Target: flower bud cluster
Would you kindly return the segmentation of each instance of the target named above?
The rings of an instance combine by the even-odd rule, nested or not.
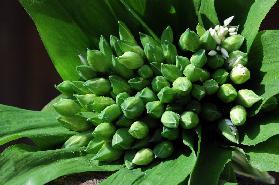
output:
[[[229,140],[238,143],[238,134],[237,127],[246,123],[247,109],[262,99],[251,90],[242,88],[242,84],[246,83],[250,78],[250,70],[246,67],[247,61],[247,54],[239,50],[244,40],[243,36],[237,34],[238,26],[228,26],[234,17],[230,17],[224,21],[224,25],[211,28],[207,31],[198,24],[197,33],[188,29],[181,35],[179,40],[180,52],[173,42],[174,38],[171,27],[167,27],[163,32],[160,41],[146,34],[140,33],[141,46],[124,23],[119,22],[119,38],[111,35],[109,43],[102,35],[99,44],[99,50],[87,50],[87,56],[82,58],[82,64],[76,68],[81,80],[77,81],[64,81],[55,87],[65,96],[53,105],[55,109],[60,115],[58,121],[68,129],[82,133],[72,137],[65,143],[64,147],[80,147],[85,146],[88,153],[96,154],[92,159],[102,161],[115,161],[124,156],[125,165],[129,168],[149,164],[155,159],[164,159],[169,157],[173,154],[175,141],[181,139],[182,135],[201,125],[207,126],[215,123],[221,134]]]

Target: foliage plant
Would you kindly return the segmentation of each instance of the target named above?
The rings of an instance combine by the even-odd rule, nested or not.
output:
[[[15,144],[5,149],[0,155],[0,182],[7,185],[24,184],[45,184],[61,176],[84,172],[108,172],[112,174],[100,184],[153,184],[175,185],[181,184],[198,185],[237,184],[236,175],[242,175],[264,183],[275,184],[275,180],[268,172],[279,172],[279,148],[278,144],[279,124],[278,108],[279,78],[279,59],[277,53],[279,46],[279,30],[258,31],[262,21],[277,0],[230,0],[226,1],[216,0],[94,0],[19,0],[22,5],[32,18],[52,61],[63,81],[55,86],[61,94],[40,111],[25,110],[4,105],[0,105],[0,146],[21,138],[30,138],[33,144]]]

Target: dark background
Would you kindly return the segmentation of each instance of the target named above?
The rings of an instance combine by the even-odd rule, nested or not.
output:
[[[0,104],[4,104],[37,110],[41,109],[46,104],[58,94],[53,85],[60,82],[61,80],[50,60],[33,23],[17,0],[0,0]],[[277,4],[268,15],[262,25],[262,29],[279,29],[279,7],[277,2]]]

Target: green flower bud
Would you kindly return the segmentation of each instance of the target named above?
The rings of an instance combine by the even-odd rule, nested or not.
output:
[[[199,124],[199,119],[198,115],[194,112],[190,111],[188,111],[184,112],[181,116],[181,126],[185,129],[191,129],[195,127]]]
[[[193,84],[192,91],[191,90],[191,95],[195,98],[200,101],[200,100],[204,98],[206,94],[206,90],[205,90],[204,86],[196,85],[198,84]]]
[[[161,133],[161,136],[169,140],[176,140],[179,136],[179,129],[177,128],[171,128],[163,127],[163,129]]]
[[[139,34],[140,36],[140,40],[142,44],[142,45],[144,48],[148,45],[150,44],[151,45],[155,47],[161,47],[159,42],[154,39],[154,38],[150,36],[140,32]]]
[[[149,102],[157,100],[156,96],[152,90],[150,88],[146,87],[147,88],[142,89],[142,91],[140,91],[138,96],[142,99],[145,104]]]
[[[223,84],[219,89],[217,95],[224,103],[229,103],[233,101],[237,98],[237,92],[235,88],[230,84]]]
[[[205,52],[205,50],[200,50],[198,51],[192,55],[192,57],[190,59],[191,64],[192,64],[197,67],[201,68],[206,64],[207,58]]]
[[[143,113],[144,109],[144,104],[140,97],[129,97],[121,104],[121,108],[124,115],[128,118],[133,119],[138,117]]]
[[[99,42],[99,48],[102,53],[109,59],[111,59],[111,58],[113,54],[112,50],[109,43],[107,41],[104,37],[104,36],[101,35]]]
[[[125,53],[126,52],[132,52],[136,53],[143,58],[146,56],[144,56],[144,52],[143,50],[139,45],[129,42],[121,40],[118,40],[119,45],[121,50]]]
[[[94,99],[96,96],[95,94],[86,94],[84,95],[74,95],[75,99],[76,98],[78,102],[83,108],[88,109],[89,109],[89,105],[93,103]]]
[[[239,143],[239,137],[238,132],[236,128],[229,119],[224,119],[220,121],[218,125],[218,128],[222,135],[230,141],[235,143]]]
[[[126,51],[128,52],[126,52],[122,55],[117,58],[119,62],[120,63],[122,64],[129,69],[137,69],[141,67],[144,63],[144,61],[142,57],[138,54],[134,52]]]
[[[164,87],[164,88],[160,90],[160,91],[157,95],[159,99],[162,103],[169,103],[173,101],[171,100],[173,100],[175,96],[177,91],[175,89],[168,87]]]
[[[73,116],[69,117],[61,116],[63,117],[59,117],[58,120],[64,127],[70,130],[76,131],[78,132],[85,131],[89,129],[90,129],[91,125],[86,121],[86,119],[80,116]]]
[[[169,25],[163,32],[161,36],[161,42],[165,41],[166,40],[172,43],[173,41],[173,32],[171,27]]]
[[[127,169],[133,169],[135,166],[136,165],[132,163],[132,161],[136,154],[136,151],[132,150],[133,151],[126,151],[124,157],[124,163]]]
[[[203,83],[203,87],[204,87],[207,94],[210,95],[214,94],[218,91],[219,87],[218,83],[213,79],[209,79],[211,80],[208,80]]]
[[[179,94],[183,94],[186,95],[190,93],[192,88],[192,84],[188,78],[186,77],[180,77],[176,79],[173,83],[173,87],[174,89],[179,91],[181,93]]]
[[[129,119],[124,116],[122,116],[117,120],[116,125],[119,127],[130,127],[135,120],[133,119]]]
[[[164,41],[162,41],[162,46],[163,52],[165,59],[168,62],[166,63],[175,64],[175,62],[177,54],[176,46],[170,42],[166,40]]]
[[[176,80],[177,78],[182,76],[182,72],[174,65],[170,64],[161,64],[161,72],[164,77],[168,80],[172,82]]]
[[[151,78],[153,76],[153,72],[151,67],[148,65],[144,65],[142,66],[138,69],[138,73],[142,78],[147,79]]]
[[[180,56],[176,56],[176,67],[179,68],[180,71],[183,72],[186,66],[190,64],[190,60],[186,57]]]
[[[229,73],[224,69],[218,69],[212,74],[212,78],[220,85],[222,85],[226,83],[229,78]]]
[[[237,100],[239,104],[247,108],[250,108],[251,107],[256,103],[261,100],[261,97],[256,94],[251,90],[245,89],[243,89],[238,91]]]
[[[112,61],[113,71],[122,77],[126,79],[129,79],[134,76],[133,70],[129,69],[124,65],[119,62],[117,58],[113,57],[112,56]]]
[[[71,96],[76,93],[77,90],[73,83],[70,81],[66,80],[64,81],[54,87],[64,95],[69,96]]]
[[[190,64],[186,66],[183,72],[184,75],[192,82],[200,81],[202,82],[208,79],[210,75],[209,72],[208,72],[205,70],[197,67],[192,64]]]
[[[110,123],[105,122],[100,124],[94,129],[93,134],[94,138],[100,138],[107,139],[111,138],[114,134],[116,130],[116,128],[112,125],[114,124]]]
[[[77,66],[76,69],[76,70],[78,74],[83,80],[87,80],[95,78],[97,75],[95,71],[94,72],[93,68],[87,65],[79,65],[81,66]]]
[[[112,76],[109,76],[109,80],[111,84],[112,90],[112,92],[116,95],[123,92],[127,92],[129,94],[131,93],[131,89],[129,85],[125,80],[120,77],[114,75],[110,75]]]
[[[93,99],[93,103],[92,103],[88,105],[89,109],[96,112],[100,112],[106,108],[106,107],[111,105],[114,104],[115,104],[115,102],[112,98],[108,97],[96,97]]]
[[[194,32],[189,29],[188,29],[180,36],[179,43],[180,46],[182,48],[180,49],[187,50],[194,52],[195,51],[199,48],[200,44],[199,36]]]
[[[241,64],[239,64],[233,68],[230,74],[230,79],[236,84],[242,84],[246,82],[246,81],[250,79],[250,70],[249,72],[248,68],[245,67]]]
[[[243,125],[246,121],[247,113],[244,107],[239,105],[237,105],[233,107],[230,111],[230,118],[233,124],[237,126],[239,126]]]
[[[149,62],[162,63],[164,60],[164,56],[163,51],[161,47],[157,47],[152,45],[148,43],[147,43],[145,47],[144,48],[144,52]]]
[[[87,60],[89,64],[95,71],[104,73],[105,72],[109,72],[112,66],[111,62],[111,58],[108,57],[104,55],[101,51],[97,50],[87,50]]]
[[[142,139],[148,136],[149,130],[149,129],[146,123],[145,123],[141,121],[137,121],[135,122],[130,126],[129,130],[130,136],[131,134],[134,138],[138,139]]]
[[[214,104],[208,103],[206,103],[202,105],[201,115],[204,120],[211,122],[213,122],[221,118],[222,115],[220,111],[218,110],[216,105]]]
[[[137,44],[137,43],[133,35],[129,29],[123,22],[119,21],[118,20],[119,30],[119,34],[120,40],[122,40],[136,44]]]
[[[125,100],[126,99],[129,97],[130,97],[128,93],[124,92],[120,93],[116,96],[116,103],[118,106],[122,106],[121,105]]]
[[[146,105],[147,114],[148,114],[154,118],[158,118],[157,119],[161,118],[161,117],[164,112],[164,107],[160,101],[151,101],[153,102],[148,102]]]
[[[213,37],[211,35],[209,31],[207,31],[200,37],[200,41],[202,45],[205,49],[212,50],[216,49],[216,46],[217,44]]]
[[[99,115],[98,117],[104,122],[111,122],[117,119],[122,113],[120,108],[117,104],[113,104],[109,106],[108,106],[103,110],[102,111]]]
[[[111,90],[111,86],[109,80],[108,80],[104,78],[97,78],[95,79],[89,80],[84,83],[84,87],[85,86],[93,93],[97,95],[97,96],[104,95],[108,94]]]
[[[84,86],[84,82],[82,81],[72,81],[75,91],[76,94],[89,94],[90,92],[90,90],[86,87]]]
[[[151,61],[150,66],[153,71],[154,75],[159,76],[161,75],[161,63],[152,62]]]
[[[158,144],[154,147],[153,152],[155,156],[155,158],[158,158],[163,159],[167,158],[171,156],[174,150],[173,144],[169,141],[164,141]]]
[[[90,133],[86,132],[87,133],[82,133],[75,135],[71,136],[63,145],[62,148],[79,148],[87,145],[92,138],[92,135]]]
[[[198,23],[196,27],[196,31],[197,33],[200,37],[206,32],[205,28]]]
[[[242,64],[244,67],[248,62],[248,58],[247,53],[244,53],[238,50],[237,51],[233,51],[233,52],[229,54],[229,57],[226,62],[227,62],[228,68],[231,69],[239,64]]]
[[[170,111],[165,111],[162,116],[161,119],[161,121],[165,127],[172,128],[177,128],[179,124],[180,119],[180,115],[174,112]]]
[[[53,105],[54,109],[60,114],[66,116],[70,116],[74,115],[80,111],[81,109],[80,105],[78,104],[73,100],[69,99],[63,99],[65,98],[61,99],[57,102],[54,104]]]
[[[139,150],[136,154],[132,161],[133,164],[134,162],[134,164],[142,166],[143,165],[147,165],[153,161],[154,157],[152,150],[148,148],[144,148],[140,150]]]
[[[112,147],[118,149],[122,149],[126,150],[129,149],[134,141],[134,138],[129,134],[128,129],[129,128],[121,128],[117,130],[113,136],[112,143]]]
[[[163,88],[168,86],[169,87],[170,85],[168,81],[167,81],[165,77],[161,76],[156,76],[152,81],[152,83],[151,83],[153,91],[157,92],[157,93]]]
[[[217,54],[218,55],[210,56],[208,59],[207,65],[212,69],[216,69],[219,68],[223,66],[225,61],[223,57],[222,56]]]
[[[121,49],[118,41],[120,40],[116,37],[112,35],[110,35],[110,41],[111,49],[112,47],[114,51],[116,55],[116,56],[120,56],[124,53]]]
[[[95,112],[80,112],[81,115],[84,119],[85,117],[87,121],[91,123],[95,126],[96,126],[102,123],[103,122],[99,117],[99,113]]]
[[[233,35],[229,37],[224,40],[221,45],[222,47],[222,48],[226,49],[229,53],[236,50],[239,50],[244,41],[245,38],[241,35]]]
[[[106,142],[104,139],[98,138],[93,138],[88,144],[86,150],[86,152],[92,154],[96,154],[102,147]]]
[[[147,80],[141,77],[137,77],[130,79],[128,82],[128,84],[134,89],[138,91],[142,90],[144,88],[149,85],[149,80]]]
[[[122,154],[122,151],[114,148],[108,143],[104,143],[100,150],[98,152],[92,159],[93,160],[97,160],[103,162],[107,162],[114,161],[120,158]]]
[[[262,105],[262,110],[266,112],[271,111],[276,109],[278,105],[278,101],[276,97],[274,96],[270,98]]]
[[[200,102],[195,100],[192,100],[187,104],[186,109],[188,111],[192,111],[198,114],[201,112],[201,106]]]

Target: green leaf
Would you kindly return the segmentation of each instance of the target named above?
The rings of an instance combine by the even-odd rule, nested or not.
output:
[[[31,111],[3,105],[0,105],[0,145],[2,145],[9,142],[20,138],[27,137],[31,139],[37,145],[42,148],[50,147],[59,144],[63,143],[67,138],[75,134],[75,132],[70,131],[61,126],[56,120],[57,114],[53,112],[49,112]]]
[[[214,141],[205,141],[211,138],[205,138],[204,134],[203,136],[203,140],[201,142],[200,151],[194,168],[190,177],[189,185],[199,185],[204,184],[217,185],[219,180],[220,175],[224,168],[226,164],[230,160],[231,156],[231,151],[227,149],[219,147]]]
[[[157,184],[172,185],[176,185],[182,182],[184,182],[187,177],[191,172],[193,168],[195,161],[195,155],[192,151],[190,154],[186,155],[183,154],[175,159],[162,162],[152,167],[152,166],[146,170],[136,169],[132,170],[122,169],[111,176],[107,179],[102,182],[101,185],[119,184],[124,185],[129,185],[131,184],[136,185]]]
[[[259,95],[263,98],[263,101],[255,106],[254,114],[258,113],[264,103],[271,97],[279,93],[279,75],[278,71],[279,67],[279,57],[278,53],[279,47],[279,30],[270,30],[268,31],[260,32],[256,38],[252,46],[251,50],[249,54],[249,59],[248,68],[251,70],[252,78],[250,79],[249,88],[255,91]]]
[[[247,51],[249,51],[252,44],[255,38],[258,33],[261,23],[264,19],[267,14],[272,7],[277,1],[278,0],[255,0],[255,1],[252,5],[248,13],[245,24],[244,23],[244,28],[241,34],[246,38],[247,42]]]
[[[264,142],[259,144],[255,146],[247,147],[245,150],[245,151],[248,156],[248,158],[253,167],[255,167],[262,171],[272,171],[279,172],[279,141],[278,143],[279,136],[275,136]]]
[[[243,139],[241,143],[241,144],[246,145],[256,145],[267,140],[272,137],[279,134],[279,122],[278,111],[272,111],[274,112],[260,114],[255,117],[250,119],[247,123],[245,127],[242,131],[243,134],[244,132]]]
[[[95,0],[74,0],[70,1],[64,0],[59,1],[55,0],[20,0],[20,2],[34,21],[43,42],[58,72],[64,80],[78,80],[78,75],[75,69],[78,64],[80,64],[78,56],[80,54],[86,52],[86,48],[94,48],[98,46],[99,36],[101,35],[108,36],[109,34],[116,33],[118,27],[115,18],[107,5],[105,1]]]
[[[43,151],[37,151],[29,146],[25,145],[14,145],[3,152],[0,157],[0,182],[6,185],[16,185],[31,184],[42,185],[55,179],[61,176],[76,173],[91,171],[114,171],[119,169],[123,166],[114,164],[108,165],[100,165],[95,161],[89,161],[93,157],[90,155],[85,155],[79,150],[67,149],[63,149]]]
[[[222,21],[231,16],[235,16],[235,18],[232,24],[233,25],[240,25],[240,31],[242,31],[242,35],[246,37],[247,43],[247,50],[248,52],[259,30],[262,21],[271,8],[276,2],[276,0],[244,0],[246,1],[240,0],[229,0],[225,1],[221,0],[215,0],[216,9],[218,14],[219,20],[223,20]]]
[[[198,12],[199,23],[206,28],[209,28],[214,26],[218,24],[219,24],[219,22],[217,14],[215,8],[214,1],[216,0],[201,0],[200,2],[200,6]]]

